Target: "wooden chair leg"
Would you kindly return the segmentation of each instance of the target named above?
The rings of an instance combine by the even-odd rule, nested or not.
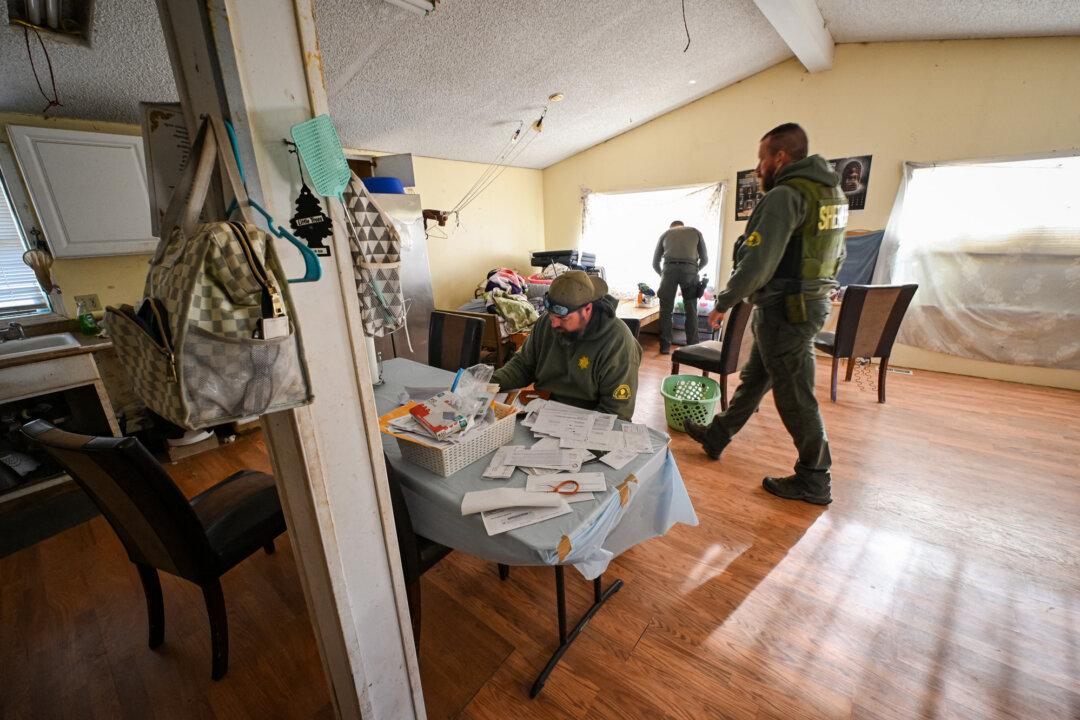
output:
[[[836,402],[837,396],[838,368],[839,370],[839,357],[834,356],[832,361],[830,397],[832,402]]]
[[[728,408],[727,374],[721,374],[719,379],[721,408],[725,413]]]
[[[705,370],[702,370],[702,377],[705,378],[709,378],[709,371]]]
[[[857,359],[853,357],[846,359],[846,368],[845,381],[851,381],[855,367],[857,363]]]
[[[215,580],[202,586],[210,626],[212,650],[212,679],[216,681],[224,677],[228,669],[228,625],[226,609],[220,580]]]
[[[275,540],[271,539],[265,543],[263,547],[264,551],[267,555],[273,555],[275,552],[275,546],[274,541]]]
[[[510,569],[508,565],[498,563],[498,569],[500,580],[504,581],[508,579]]]
[[[159,577],[155,568],[141,564],[136,564],[146,597],[148,622],[148,643],[150,648],[156,648],[162,644],[164,640],[165,624],[162,592]]]
[[[671,375],[679,374],[680,365],[678,362],[672,361],[671,366]]]
[[[879,403],[885,403],[886,400],[885,389],[888,365],[888,357],[884,357],[880,359],[878,385],[878,395]]]

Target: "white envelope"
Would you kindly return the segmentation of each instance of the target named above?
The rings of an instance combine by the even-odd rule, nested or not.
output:
[[[556,493],[533,493],[521,488],[496,488],[488,490],[468,492],[464,495],[461,506],[462,515],[466,515],[491,510],[516,507],[559,507],[565,504],[565,500]]]

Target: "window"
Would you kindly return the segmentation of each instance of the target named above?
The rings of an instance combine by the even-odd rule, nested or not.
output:
[[[1080,369],[1080,191],[1080,156],[1049,159],[923,166],[908,164],[881,250],[889,282],[920,284],[898,339],[908,344],[954,355],[1017,364]]]
[[[0,176],[0,318],[10,318],[18,316],[46,313],[50,308],[47,296],[39,284],[33,271],[23,262],[22,257],[28,247],[19,222],[14,213],[12,203],[2,176]]]
[[[613,193],[588,193],[585,198],[581,250],[597,254],[597,263],[604,267],[607,281],[612,291],[625,293],[636,292],[638,283],[644,282],[657,289],[659,281],[652,268],[652,260],[657,241],[673,220],[679,220],[700,230],[704,238],[709,258],[705,271],[710,274],[718,265],[720,241],[720,210],[723,187],[720,183],[661,190]]]

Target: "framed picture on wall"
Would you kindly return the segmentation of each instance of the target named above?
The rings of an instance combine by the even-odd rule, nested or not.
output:
[[[872,156],[867,155],[833,159],[829,161],[840,176],[841,188],[848,200],[850,210],[861,210],[865,208],[866,194],[868,186]]]
[[[743,221],[749,218],[757,202],[762,195],[759,185],[757,176],[754,170],[737,171],[737,177],[735,193],[735,221]]]

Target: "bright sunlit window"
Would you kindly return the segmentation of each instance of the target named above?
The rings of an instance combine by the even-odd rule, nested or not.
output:
[[[1080,157],[918,167],[911,169],[887,235],[895,257],[891,269],[891,282],[916,282],[920,286],[901,331],[902,342],[950,354],[1017,364],[1080,368]]]
[[[659,287],[659,278],[652,270],[652,259],[657,241],[674,219],[701,230],[710,259],[704,271],[714,281],[720,243],[720,213],[723,187],[720,183],[670,189],[614,193],[588,193],[584,201],[584,225],[580,250],[597,254],[597,263],[604,267],[607,281],[613,291],[624,293],[636,292],[638,283],[645,282],[655,289]]]
[[[0,318],[5,318],[49,312],[49,301],[38,282],[34,273],[23,261],[22,257],[28,248],[20,225],[16,217],[2,176],[0,176]]]

